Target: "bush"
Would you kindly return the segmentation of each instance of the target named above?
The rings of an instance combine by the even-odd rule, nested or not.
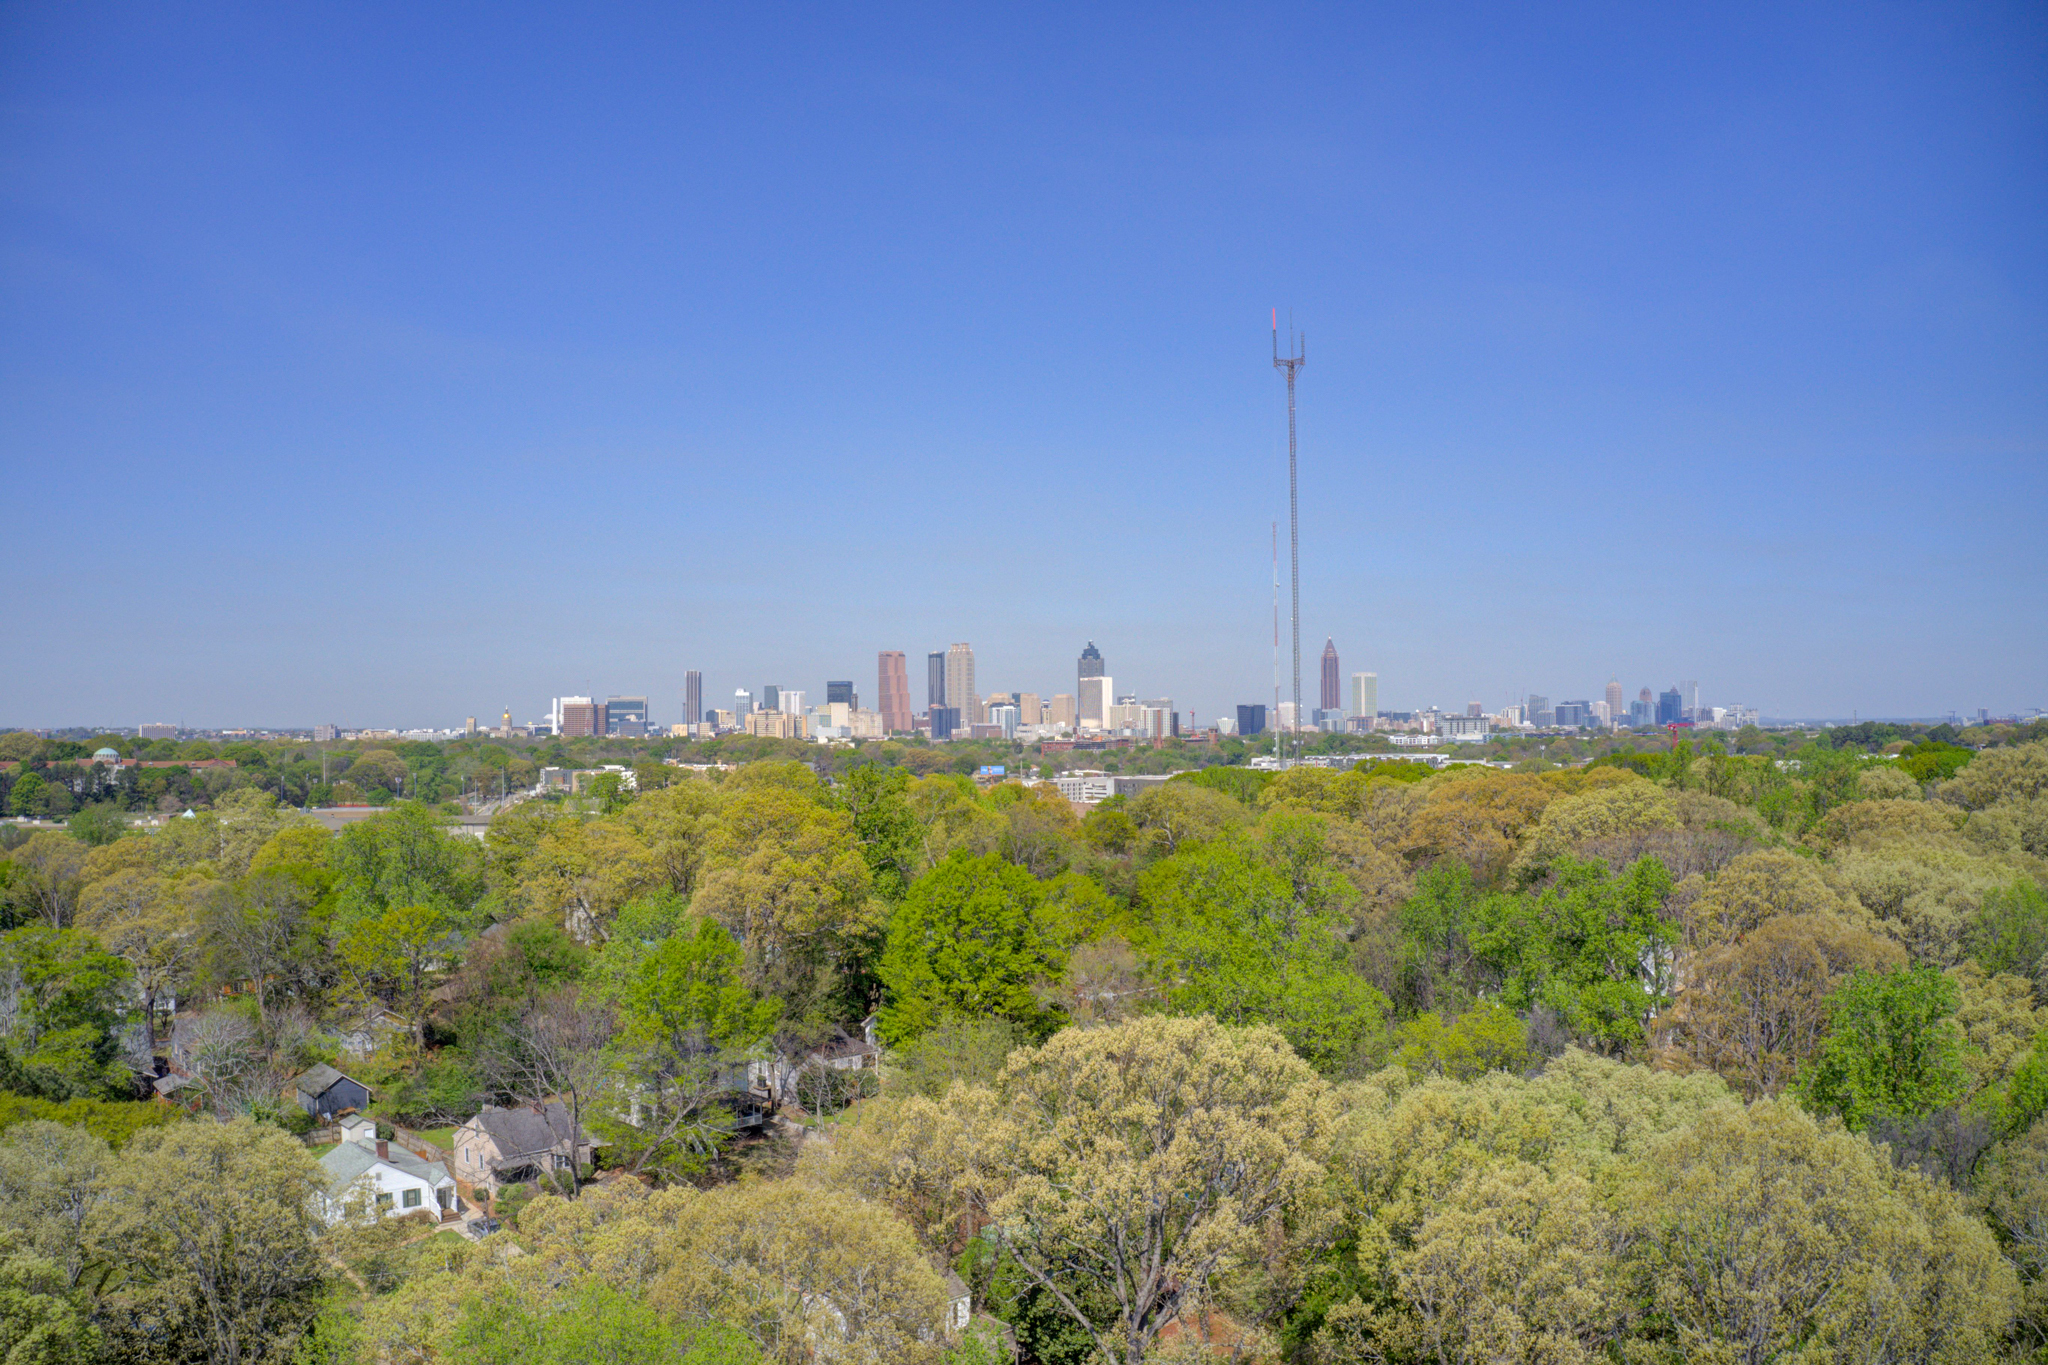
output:
[[[484,1089],[472,1066],[461,1053],[443,1049],[410,1074],[396,1077],[386,1083],[380,1109],[408,1126],[428,1127],[463,1121],[476,1111]]]
[[[83,1128],[118,1150],[137,1132],[178,1122],[182,1115],[176,1108],[152,1102],[109,1101],[87,1098],[58,1101],[0,1093],[0,1130],[31,1120],[44,1120]]]

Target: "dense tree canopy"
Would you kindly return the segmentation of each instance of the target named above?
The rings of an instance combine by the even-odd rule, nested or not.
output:
[[[89,772],[79,741],[0,735],[5,800],[70,822],[0,832],[0,1337],[20,1359],[417,1361],[812,1360],[1057,1362],[1230,1359],[1287,1362],[2048,1359],[2048,758],[2031,732],[1873,727],[1665,739],[1590,736],[1494,747],[1515,769],[1394,762],[1250,771],[1240,743],[1040,758],[1186,775],[1078,810],[1045,781],[974,775],[1007,748],[670,741],[109,744],[188,766]],[[561,1104],[596,1158],[486,1197],[503,1228],[477,1244],[399,1218],[326,1225],[307,1216],[322,1180],[290,1080],[320,1062],[367,1082],[380,1133],[432,1155],[481,1104]],[[513,792],[538,768],[606,763],[613,781],[494,805],[459,829],[451,802]],[[327,829],[296,808],[353,792],[370,804]],[[964,1281],[976,1322],[955,1320],[948,1272]],[[139,1101],[175,1065],[173,1099]],[[1384,745],[1333,735],[1327,753]]]

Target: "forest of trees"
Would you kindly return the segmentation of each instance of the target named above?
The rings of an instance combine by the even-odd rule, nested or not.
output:
[[[0,731],[0,815],[65,820],[79,813],[180,812],[237,790],[266,790],[283,806],[382,805],[413,798],[454,810],[535,785],[542,767],[658,769],[665,761],[729,765],[780,759],[804,762],[824,776],[873,763],[907,768],[915,777],[947,772],[972,775],[985,766],[1002,765],[1013,775],[1079,767],[1155,775],[1208,766],[1243,766],[1252,755],[1272,753],[1272,737],[1214,737],[1047,753],[1038,745],[994,739],[935,744],[915,736],[834,746],[729,734],[715,739],[637,738],[474,737],[442,743],[391,738],[320,742],[290,739],[152,739],[77,731],[64,738]],[[1953,752],[1952,763],[1976,749],[2048,739],[2048,719],[1958,729],[1874,722],[1822,730],[1758,729],[1702,734],[1699,751],[1795,760],[1801,753],[1915,748],[1922,766],[1941,767],[1935,752]],[[1497,734],[1482,750],[1485,757],[1540,771],[1666,747],[1663,732],[1589,731],[1573,734]],[[1310,754],[1393,753],[1386,735],[1316,734],[1301,736]],[[114,770],[91,762],[103,747],[134,763]]]
[[[553,761],[539,748],[425,745],[382,779],[388,810],[332,834],[299,812],[320,763],[275,752],[205,773],[190,815],[144,833],[93,809],[147,807],[146,795],[96,791],[66,829],[8,830],[0,875],[0,1356],[12,1361],[623,1362],[1099,1362],[2048,1361],[2048,744],[2032,733],[1871,733],[1550,747],[1517,770],[1387,763],[1266,773],[1223,761],[1080,813],[1048,786],[973,781],[947,752],[768,750],[726,772],[694,773],[640,753],[632,786],[509,807],[479,840],[452,832],[438,802],[482,789],[488,765]],[[287,1083],[383,1019],[375,1051],[345,1067],[374,1088],[380,1123],[431,1134],[496,1101],[562,1099],[600,1144],[597,1163],[499,1200],[504,1230],[476,1242],[401,1219],[324,1225],[310,1211],[322,1179]],[[879,1069],[818,1073],[765,1132],[736,1124],[735,1069],[863,1035],[883,1044]],[[137,1072],[168,1047],[172,1007],[197,1085],[176,1105],[134,1100]],[[972,1291],[974,1324],[946,1328],[949,1271]],[[10,783],[75,759],[20,751]]]

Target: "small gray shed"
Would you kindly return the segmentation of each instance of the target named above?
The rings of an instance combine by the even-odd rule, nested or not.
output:
[[[319,1122],[326,1123],[345,1110],[362,1110],[370,1103],[371,1091],[367,1086],[347,1076],[330,1066],[323,1064],[304,1072],[295,1083],[296,1097],[302,1108]]]

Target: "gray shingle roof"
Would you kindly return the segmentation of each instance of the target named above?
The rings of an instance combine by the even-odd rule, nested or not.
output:
[[[443,1183],[454,1183],[444,1163],[427,1161],[399,1147],[387,1145],[388,1156],[380,1158],[373,1147],[358,1142],[343,1142],[320,1158],[320,1163],[329,1176],[330,1197],[340,1198],[355,1181],[377,1164],[386,1164],[438,1188]]]
[[[353,1080],[329,1065],[321,1064],[310,1069],[298,1077],[295,1083],[297,1091],[316,1098],[323,1094],[337,1082],[344,1079]]]
[[[491,1137],[505,1158],[543,1152],[570,1140],[574,1125],[565,1106],[559,1102],[550,1102],[542,1114],[529,1106],[506,1108],[486,1105],[471,1122]]]

